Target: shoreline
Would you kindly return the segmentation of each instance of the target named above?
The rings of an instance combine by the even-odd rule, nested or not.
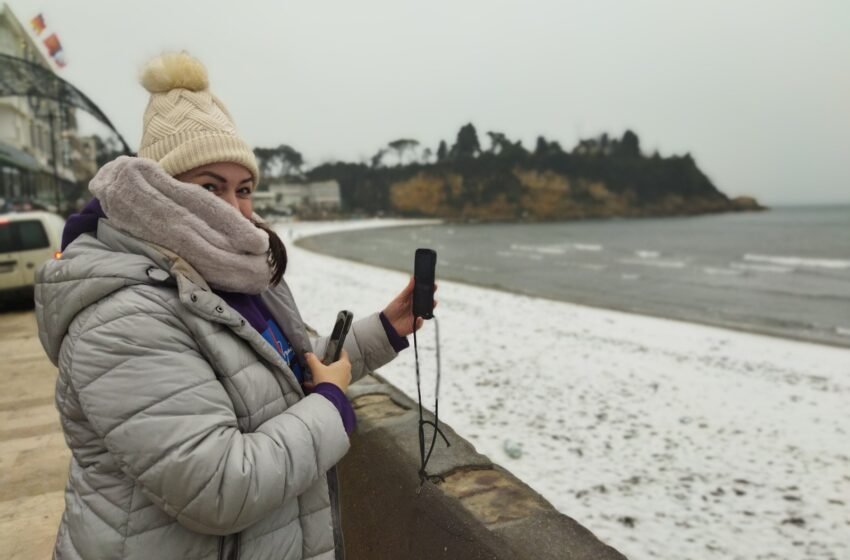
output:
[[[794,334],[787,331],[760,325],[743,325],[730,322],[700,320],[696,318],[681,318],[653,312],[649,310],[633,309],[620,306],[576,300],[563,299],[509,289],[503,286],[479,284],[455,277],[443,276],[441,279],[473,287],[490,289],[514,295],[586,307],[592,309],[605,310],[640,316],[710,327],[742,333],[769,337],[792,341],[843,349],[850,349],[850,337],[846,342]],[[343,233],[345,229],[340,230],[320,231],[301,236],[292,240],[297,247],[328,257],[353,262],[379,269],[412,274],[412,256],[410,270],[395,267],[379,265],[353,257],[343,257],[312,247],[305,246],[303,242],[315,238]],[[439,220],[423,220],[424,223],[396,223],[379,227],[374,229],[391,229],[414,228],[446,222]],[[393,221],[404,222],[404,219]]]

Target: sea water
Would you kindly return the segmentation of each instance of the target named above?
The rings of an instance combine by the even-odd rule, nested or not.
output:
[[[401,270],[412,270],[414,249],[427,246],[438,251],[438,277],[548,298],[850,347],[850,206],[776,208],[766,212],[651,219],[616,219],[536,224],[451,224],[383,230],[363,230],[303,239],[304,247],[333,255]]]

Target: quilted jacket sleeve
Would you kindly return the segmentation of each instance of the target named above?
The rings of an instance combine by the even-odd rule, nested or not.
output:
[[[368,373],[376,370],[390,362],[397,354],[388,340],[386,332],[377,313],[353,322],[343,347],[349,355],[352,365],[352,380],[356,381]],[[312,345],[317,356],[323,356],[327,344],[328,336],[311,339]]]
[[[297,497],[343,457],[349,444],[337,409],[321,395],[311,395],[259,426],[254,433],[239,433],[233,405],[208,362],[201,355],[186,326],[157,294],[147,294],[142,290],[124,290],[119,297],[106,298],[86,322],[75,342],[70,375],[87,419],[126,474],[139,482],[151,500],[189,529],[207,534],[228,534],[242,530],[284,503]]]

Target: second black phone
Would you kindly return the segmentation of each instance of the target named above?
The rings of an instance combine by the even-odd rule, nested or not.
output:
[[[415,253],[414,275],[413,310],[414,316],[429,319],[433,318],[433,303],[435,283],[435,274],[437,255],[434,250],[425,248],[418,248]]]

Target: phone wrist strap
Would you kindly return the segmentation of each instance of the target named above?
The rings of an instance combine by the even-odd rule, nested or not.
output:
[[[422,403],[421,380],[418,356],[418,350],[416,330],[416,318],[414,315],[413,326],[413,331],[415,366],[419,416],[418,429],[420,456],[420,467],[419,472],[420,488],[425,481],[435,476],[441,480],[440,475],[428,475],[426,468],[435,446],[438,434],[449,447],[449,441],[439,427],[439,397],[441,374],[441,368],[439,334],[439,326],[435,315],[433,319],[435,330],[436,366],[436,376],[434,410],[434,421],[424,419],[424,411]],[[426,424],[432,426],[433,430],[431,440],[426,453],[426,445],[425,428]]]

